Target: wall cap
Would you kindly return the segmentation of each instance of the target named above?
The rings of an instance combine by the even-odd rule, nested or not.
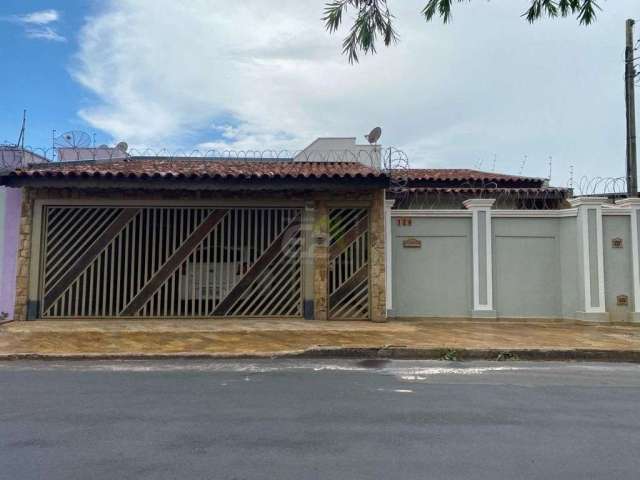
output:
[[[636,197],[631,197],[629,198],[623,198],[625,199],[616,200],[615,204],[619,206],[626,207],[639,207],[640,209],[640,198]]]
[[[585,205],[593,205],[600,206],[608,202],[608,197],[575,197],[568,200],[569,204],[573,207],[577,207]]]
[[[491,198],[485,199],[469,199],[464,201],[463,204],[467,209],[480,208],[491,208],[495,202],[495,199]]]

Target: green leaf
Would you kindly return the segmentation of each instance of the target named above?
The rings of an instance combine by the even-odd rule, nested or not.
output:
[[[344,15],[350,7],[356,11],[354,20],[342,44],[343,52],[348,58],[349,63],[358,63],[360,53],[369,54],[375,54],[377,38],[381,37],[386,47],[399,40],[399,36],[393,25],[395,18],[388,8],[387,0],[333,0],[325,4],[324,13],[322,19],[327,30],[331,33],[336,32],[342,24]],[[530,6],[522,15],[530,24],[544,17],[555,18],[559,16],[566,17],[574,14],[581,25],[589,25],[595,22],[597,11],[601,10],[596,0],[530,0]],[[452,5],[456,0],[428,0],[421,12],[426,21],[431,21],[435,16],[439,16],[445,24],[450,22],[452,17]],[[457,0],[460,3],[472,0]]]

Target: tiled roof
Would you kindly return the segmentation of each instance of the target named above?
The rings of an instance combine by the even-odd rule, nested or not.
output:
[[[555,187],[539,187],[525,188],[519,187],[505,188],[457,187],[407,187],[403,192],[417,193],[440,194],[456,194],[483,195],[490,198],[494,195],[506,196],[511,195],[522,197],[537,198],[563,198],[571,194],[571,189]]]
[[[122,160],[103,162],[74,162],[35,164],[3,173],[3,177],[28,177],[65,178],[70,179],[79,178],[148,179],[263,179],[347,179],[386,178],[386,174],[378,170],[356,162],[312,162],[197,159],[175,159],[152,157],[132,157],[126,161]]]
[[[436,181],[459,182],[469,181],[484,182],[534,182],[542,184],[544,179],[533,177],[528,177],[511,175],[480,171],[471,169],[407,169],[406,173],[409,180]]]

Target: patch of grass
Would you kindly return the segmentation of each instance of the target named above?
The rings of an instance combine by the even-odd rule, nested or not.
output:
[[[440,357],[440,360],[447,361],[458,361],[458,352],[454,349],[448,349],[444,351],[443,352]]]
[[[500,352],[495,360],[500,361],[515,361],[519,360],[519,358],[517,354],[507,351],[504,352]]]

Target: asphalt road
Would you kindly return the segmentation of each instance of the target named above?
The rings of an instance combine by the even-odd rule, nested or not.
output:
[[[271,361],[256,362],[152,361],[120,362],[6,362],[0,364],[0,479],[12,479],[360,479],[634,479],[640,476],[640,364],[567,364],[508,362],[451,363],[432,361]]]

